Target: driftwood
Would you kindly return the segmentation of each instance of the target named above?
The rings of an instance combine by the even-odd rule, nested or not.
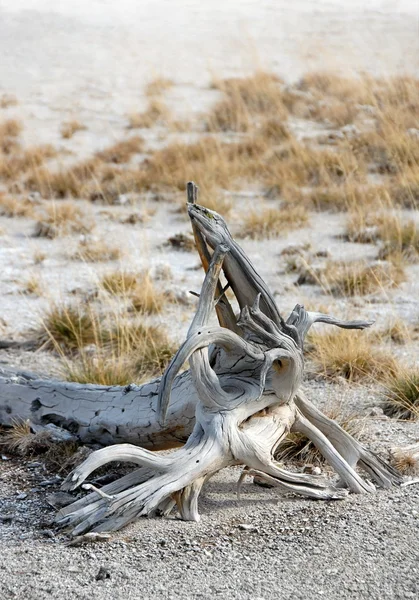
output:
[[[372,324],[366,321],[344,322],[324,314],[308,312],[300,304],[295,307],[286,321],[280,315],[271,293],[242,250],[233,240],[223,219],[216,213],[196,204],[196,187],[188,183],[189,211],[198,251],[206,274],[199,298],[197,310],[184,343],[173,358],[162,379],[138,387],[116,388],[45,382],[21,375],[15,379],[0,378],[0,422],[10,422],[12,417],[29,418],[39,424],[53,423],[70,430],[85,442],[98,442],[104,445],[124,442],[96,451],[69,475],[62,488],[70,491],[80,486],[95,469],[112,461],[125,461],[137,464],[139,468],[118,480],[93,492],[58,512],[57,523],[77,536],[90,530],[97,532],[116,530],[140,516],[154,514],[168,514],[176,505],[183,520],[199,520],[198,499],[202,486],[214,473],[229,465],[244,465],[243,476],[254,475],[285,491],[325,500],[344,498],[348,492],[372,493],[376,486],[387,488],[402,483],[402,477],[391,467],[365,448],[309,402],[300,389],[304,369],[303,348],[305,336],[313,323],[322,322],[346,328],[362,329]],[[290,431],[301,432],[311,439],[341,478],[336,485],[315,476],[287,471],[273,459],[276,447]],[[231,288],[241,309],[237,320],[225,293],[226,287]],[[164,456],[148,451],[178,446],[185,443],[179,450]],[[356,470],[357,465],[369,474],[369,480],[363,479]],[[212,326],[210,319],[215,309],[220,326]],[[188,359],[190,371],[178,373]],[[228,284],[220,284],[222,273]]]

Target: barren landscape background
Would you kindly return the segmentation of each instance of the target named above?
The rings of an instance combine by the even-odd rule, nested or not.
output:
[[[326,332],[318,326],[308,345],[306,393],[386,459],[390,449],[418,441],[419,253],[419,51],[417,2],[257,2],[103,1],[99,2],[0,1],[0,314],[0,367],[33,371],[44,376],[109,385],[143,381],[159,375],[184,336],[197,302],[188,290],[198,291],[203,279],[185,215],[185,183],[192,178],[200,188],[200,201],[224,215],[231,229],[273,291],[280,310],[287,315],[296,302],[344,318],[376,319],[370,332]],[[4,430],[0,469],[0,596],[6,598],[147,598],[208,597],[242,598],[335,597],[412,598],[417,596],[418,487],[379,492],[373,497],[356,497],[331,505],[280,496],[277,491],[246,485],[241,502],[235,496],[236,468],[220,474],[209,483],[201,505],[201,524],[155,519],[134,524],[103,546],[68,548],[47,521],[53,514],[45,496],[58,488],[62,458],[49,461],[31,445],[32,432],[20,427],[10,443],[10,430]],[[322,464],[296,439],[285,451],[298,468]],[[398,465],[411,476],[418,470],[414,459]],[[95,579],[102,566],[110,576]]]

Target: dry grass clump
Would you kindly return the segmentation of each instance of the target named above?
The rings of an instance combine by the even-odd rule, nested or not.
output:
[[[224,94],[225,98],[215,105],[207,118],[207,130],[212,131],[226,131],[247,132],[252,128],[255,117],[275,117],[285,120],[288,115],[282,97],[282,88],[280,79],[271,73],[257,72],[252,76],[245,78],[233,78],[214,82],[214,86]]]
[[[52,464],[61,466],[66,459],[77,451],[78,445],[76,442],[67,440],[58,441],[54,434],[54,430],[42,429],[38,431],[34,430],[29,420],[25,421],[21,421],[15,420],[11,427],[4,430],[0,436],[0,447],[3,451],[20,456],[30,457],[37,455],[42,455],[45,462],[49,467]]]
[[[0,108],[2,109],[6,109],[10,107],[15,106],[18,104],[17,98],[13,94],[9,94],[5,93],[0,96]]]
[[[233,150],[230,144],[225,144],[211,137],[205,136],[193,144],[174,143],[154,153],[145,166],[143,172],[143,182],[144,188],[149,188],[157,187],[184,191],[187,180],[193,180],[199,182],[200,198],[205,205],[216,195],[219,188],[227,189],[238,175],[242,173],[243,161],[235,160],[231,153],[229,156],[230,160],[227,159],[227,145],[230,154]]]
[[[131,273],[116,271],[107,274],[103,278],[101,284],[104,290],[111,294],[122,296],[129,301],[134,310],[140,313],[149,314],[160,313],[166,301],[165,295],[157,290],[151,277],[149,272],[145,271],[140,273]]]
[[[34,215],[34,205],[26,199],[12,195],[9,195],[0,193],[0,215],[8,217],[23,217],[32,218]]]
[[[419,475],[419,443],[415,443],[405,447],[395,447],[390,450],[390,455],[391,463],[402,473],[406,475]]]
[[[329,71],[314,71],[305,75],[297,85],[298,89],[311,92],[316,97],[322,97],[327,96],[348,102],[355,102],[359,104],[372,104],[373,98],[370,88],[372,80],[369,76],[365,76],[356,78],[346,78]]]
[[[23,294],[25,294],[37,296],[41,296],[43,293],[43,286],[41,281],[38,275],[32,274],[25,282],[22,291]]]
[[[22,149],[20,145],[16,145],[13,150],[0,157],[0,177],[10,180],[14,180],[31,170],[36,168],[43,164],[48,159],[55,157],[57,153],[54,147],[48,144]]]
[[[59,470],[59,472],[68,471],[75,467],[74,457],[79,447],[78,443],[72,440],[58,440],[53,430],[45,429],[35,431],[29,421],[14,421],[12,427],[0,431],[0,447],[3,452],[26,457],[41,456],[44,463],[50,468]]]
[[[332,379],[342,377],[350,381],[375,380],[382,380],[398,372],[398,366],[396,360],[389,354],[376,349],[367,334],[360,332],[344,331],[325,333],[313,333],[310,337],[312,348],[308,354],[316,372]]]
[[[186,251],[190,252],[195,250],[195,243],[194,238],[190,235],[182,233],[178,233],[168,238],[167,243],[170,246],[175,249]]]
[[[50,438],[50,434],[44,431],[36,435],[31,429],[29,420],[25,421],[15,421],[10,429],[4,431],[0,438],[0,446],[5,451],[22,456],[34,455],[45,448]]]
[[[304,434],[298,433],[290,433],[279,445],[276,450],[275,455],[276,460],[285,462],[294,461],[300,464],[321,464],[325,462],[324,457],[313,443]],[[364,426],[364,422],[357,413],[343,411],[339,405],[335,405],[324,410],[324,414],[329,418],[333,420],[349,434],[356,439],[360,439]]]
[[[322,189],[317,188],[310,191],[304,195],[306,203],[314,209],[320,211],[342,212],[358,210],[360,206],[367,207],[374,210],[378,207],[382,208],[390,203],[388,193],[384,186],[380,185],[368,185],[362,184],[349,180],[340,185],[336,184]]]
[[[150,100],[145,111],[141,113],[131,113],[128,117],[128,129],[141,128],[149,128],[157,124],[165,124],[171,120],[171,112],[164,102],[156,98]]]
[[[106,314],[91,305],[87,306],[79,305],[54,305],[49,310],[44,319],[39,341],[46,347],[58,351],[63,358],[63,374],[70,380],[82,383],[93,383],[103,385],[123,385],[148,379],[153,376],[160,375],[176,350],[161,329],[127,318],[122,314]]]
[[[13,138],[19,136],[23,128],[22,123],[16,119],[8,119],[0,122],[0,143],[6,138]]]
[[[159,292],[156,288],[152,279],[148,272],[144,272],[139,279],[136,287],[135,287],[130,295],[132,305],[135,311],[148,314],[160,313],[166,302],[166,298],[163,293]]]
[[[96,157],[105,162],[119,164],[128,162],[133,155],[142,152],[144,147],[144,139],[138,136],[134,136],[124,140],[119,141],[101,151],[96,153]]]
[[[384,341],[389,340],[397,344],[402,345],[407,343],[411,338],[411,332],[407,324],[400,318],[397,318],[390,321],[382,330],[377,333],[377,339],[380,341]]]
[[[306,225],[308,221],[308,215],[304,207],[300,206],[291,207],[287,206],[280,208],[274,208],[261,206],[260,208],[251,210],[245,213],[242,223],[238,232],[239,237],[248,237],[252,239],[267,239],[284,234],[292,230]]]
[[[89,231],[92,226],[84,211],[76,204],[70,201],[55,202],[43,206],[34,230],[34,237],[46,237],[52,239],[61,235],[77,233],[85,233]]]
[[[390,194],[395,204],[405,208],[416,209],[419,207],[419,169],[408,169],[410,170],[405,170],[400,174],[397,177],[390,185]]]
[[[104,239],[95,239],[87,238],[80,241],[77,250],[69,257],[76,260],[80,260],[88,262],[102,262],[118,260],[124,254],[121,248]]]
[[[393,257],[397,257],[415,261],[419,255],[419,228],[414,220],[403,221],[402,216],[395,214],[368,212],[364,206],[361,210],[359,208],[350,214],[347,223],[346,237],[351,241],[363,243],[375,243],[381,240],[384,244],[380,251],[379,256],[380,259],[385,259]]]
[[[71,361],[65,361],[64,368],[65,375],[69,380],[85,384],[90,383],[101,385],[126,385],[134,382],[139,383],[152,377],[161,375],[176,350],[160,328],[141,325],[130,325],[120,323],[110,334],[108,343],[98,347],[95,353],[82,351],[76,359]]]
[[[403,223],[398,216],[394,215],[382,220],[378,228],[378,237],[385,243],[379,253],[379,258],[384,259],[395,257],[400,257],[412,261],[416,261],[419,257],[419,228],[417,224],[413,219]]]
[[[401,265],[391,262],[377,262],[369,267],[364,261],[345,262],[337,261],[329,261],[320,275],[320,281],[323,288],[328,292],[336,296],[346,296],[365,295],[384,288],[397,286],[405,280],[405,276],[404,271]]]
[[[88,305],[84,306],[77,304],[70,305],[53,303],[49,308],[42,319],[41,328],[39,332],[39,342],[45,349],[57,349],[63,352],[73,352],[89,344],[93,344],[99,339],[101,339],[101,328],[99,322],[97,321],[96,314],[92,306]]]
[[[69,139],[73,137],[76,132],[88,129],[83,123],[76,119],[72,119],[67,121],[62,124],[60,132],[62,137],[65,139]]]
[[[270,155],[264,162],[264,178],[267,185],[279,191],[290,185],[299,186],[319,186],[324,187],[338,184],[342,185],[350,181],[362,181],[365,177],[365,168],[348,149],[337,150],[327,149],[317,149],[293,140]]]
[[[384,399],[381,405],[385,414],[391,417],[407,420],[415,420],[419,418],[419,371],[416,369],[412,370],[402,370],[395,373],[385,383]]]
[[[114,271],[102,276],[101,285],[106,292],[116,295],[125,295],[131,293],[136,287],[140,278],[139,274],[121,271]]]
[[[37,191],[45,198],[63,198],[70,197],[79,198],[84,196],[89,185],[96,180],[102,162],[97,158],[92,158],[80,163],[66,169],[62,168],[57,171],[52,171],[42,166],[31,171],[25,181],[26,187],[31,190]]]
[[[164,94],[162,93],[173,87],[174,84],[172,80],[164,77],[156,77],[146,85],[145,90],[145,94],[150,97],[151,96],[158,96]]]

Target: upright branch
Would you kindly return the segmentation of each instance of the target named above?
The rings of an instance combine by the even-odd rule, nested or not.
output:
[[[308,401],[300,389],[304,369],[303,348],[304,339],[312,323],[321,322],[352,329],[362,329],[372,324],[366,321],[341,321],[328,315],[308,312],[298,303],[286,321],[280,314],[268,286],[258,274],[242,249],[234,242],[223,219],[216,213],[196,204],[197,188],[191,181],[187,188],[189,213],[199,254],[206,273],[195,314],[185,340],[172,360],[161,380],[158,392],[157,413],[162,428],[166,426],[174,386],[183,376],[178,374],[187,360],[191,369],[185,380],[195,395],[195,425],[184,447],[165,457],[128,444],[116,445],[95,452],[69,475],[63,487],[71,490],[82,484],[94,469],[113,460],[129,461],[140,467],[119,480],[91,493],[58,513],[57,522],[76,536],[89,530],[98,531],[116,530],[138,517],[157,513],[167,515],[175,506],[184,520],[199,520],[198,500],[203,484],[220,469],[233,464],[243,464],[244,469],[240,482],[248,475],[256,475],[283,490],[322,500],[343,499],[349,491],[366,494],[375,491],[374,484],[363,479],[355,467],[361,466],[377,486],[386,487],[399,484],[403,481],[397,472],[361,445]],[[311,439],[341,478],[338,485],[304,473],[289,472],[274,460],[275,447],[292,431],[300,431]],[[222,271],[235,295],[241,310],[237,321],[219,280]],[[217,313],[220,326],[209,325],[214,309]]]

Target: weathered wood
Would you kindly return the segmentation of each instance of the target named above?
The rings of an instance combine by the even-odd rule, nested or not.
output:
[[[357,465],[366,470],[379,487],[399,485],[403,481],[398,473],[357,442],[307,400],[300,389],[304,369],[303,350],[304,339],[312,323],[320,322],[351,329],[362,329],[372,324],[366,321],[341,321],[329,315],[308,312],[298,303],[286,321],[280,314],[268,286],[259,276],[243,250],[234,242],[223,219],[216,213],[195,204],[197,190],[191,182],[188,186],[188,207],[200,256],[206,272],[196,311],[186,338],[161,379],[138,387],[116,388],[45,382],[27,377],[0,381],[0,420],[28,416],[39,424],[52,423],[73,431],[84,441],[106,444],[124,442],[94,452],[68,476],[62,487],[68,491],[80,486],[96,468],[112,461],[129,461],[141,468],[100,490],[93,490],[88,496],[60,510],[56,522],[77,537],[90,530],[96,532],[116,530],[142,515],[168,514],[176,504],[182,519],[199,520],[198,497],[204,483],[217,471],[229,465],[240,464],[246,466],[242,476],[255,475],[284,490],[323,500],[342,499],[350,492],[371,494],[376,488],[355,470]],[[339,486],[310,475],[286,471],[273,458],[276,447],[290,431],[299,431],[311,439],[340,477]],[[238,321],[234,317],[219,280],[222,270],[242,309]],[[177,446],[184,442],[183,447],[166,457],[146,450]],[[210,315],[216,310],[220,327],[209,326]],[[179,370],[188,359],[190,371],[179,375]]]
[[[118,443],[129,443],[155,450],[170,448],[184,444],[192,431],[195,420],[195,410],[197,399],[189,371],[183,373],[176,378],[172,388],[172,400],[168,414],[166,427],[161,427],[156,418],[159,379],[140,386],[131,385],[126,387],[87,385],[63,382],[42,380],[23,374],[10,374],[0,369],[0,424],[10,426],[14,421],[27,420],[40,425],[52,423],[70,431],[77,436],[82,443],[106,445]]]

